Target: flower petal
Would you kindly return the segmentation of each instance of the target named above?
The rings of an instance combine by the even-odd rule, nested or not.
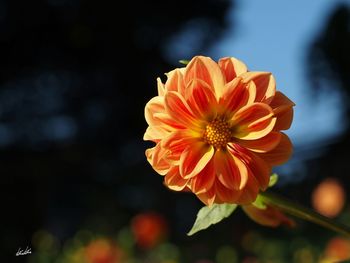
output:
[[[146,130],[145,134],[144,135],[143,140],[150,140],[156,142],[158,142],[164,138],[169,135],[170,132],[167,130],[162,126],[149,126]]]
[[[161,143],[157,143],[155,147],[148,149],[147,149],[145,153],[148,161],[151,165],[155,171],[161,175],[165,175],[169,170],[171,168],[169,163],[166,161],[166,157],[167,153],[165,149],[161,147]]]
[[[270,151],[276,147],[279,143],[281,139],[281,134],[278,132],[270,132],[270,133],[263,137],[255,140],[243,140],[237,139],[237,143],[241,146],[245,148],[254,152],[263,153]]]
[[[199,79],[193,79],[189,84],[186,89],[186,98],[192,110],[197,118],[202,118],[206,116],[207,118],[210,116],[215,115],[214,111],[217,107],[217,102],[214,94],[209,85],[205,82]]]
[[[182,191],[186,186],[188,182],[188,179],[183,179],[180,174],[179,171],[178,166],[175,166],[171,168],[165,176],[164,179],[164,184],[170,189],[176,191]]]
[[[246,106],[237,111],[232,118],[232,124],[234,128],[233,136],[239,139],[250,140],[255,140],[261,138],[265,136],[270,132],[271,132],[275,124],[276,119],[273,115],[272,109],[267,105],[263,103],[254,103]]]
[[[165,92],[165,86],[162,82],[160,78],[158,76],[157,81],[158,95],[160,96],[164,96]]]
[[[185,127],[190,127],[194,125],[195,123],[195,118],[192,111],[185,100],[184,99],[178,92],[170,91],[165,94],[165,107],[166,111],[170,116],[173,119]]]
[[[219,104],[223,109],[225,114],[232,113],[236,112],[239,109],[245,106],[254,102],[256,93],[256,88],[254,82],[250,82],[247,84],[242,82],[242,78],[236,78],[231,81],[225,85],[225,91],[220,99]]]
[[[276,130],[286,130],[290,128],[293,118],[293,106],[295,106],[295,104],[281,92],[277,91],[270,105],[272,108],[274,113],[277,118],[276,124],[274,128]]]
[[[168,161],[174,165],[175,164],[180,161],[180,157],[182,153],[188,146],[196,143],[198,139],[194,137],[193,137],[192,133],[188,130],[178,130],[173,132],[161,141],[161,143],[162,147],[168,151],[167,160]]]
[[[286,162],[291,156],[293,152],[293,146],[288,136],[283,133],[281,133],[281,139],[278,145],[272,150],[266,153],[258,154],[256,155],[258,155],[271,165],[280,165]]]
[[[145,118],[149,126],[153,126],[155,127],[151,129],[160,129],[166,131],[175,131],[173,130],[184,128],[181,124],[172,119],[165,110],[164,99],[164,97],[158,96],[157,96],[153,98],[146,104],[145,109]],[[152,137],[150,132],[145,138],[149,137],[148,138]]]
[[[204,168],[201,172],[198,173],[195,177],[191,178],[191,180],[190,184],[192,192],[196,194],[200,194],[206,192],[210,189],[211,189],[214,183],[215,179],[215,172],[214,167],[215,169],[213,158],[212,158]]]
[[[212,60],[211,58],[202,56],[195,56],[186,67],[186,71],[184,76],[185,84],[190,82],[193,79],[198,79],[202,80],[208,84],[212,89],[218,99],[220,97],[224,89],[225,81],[224,77],[217,63]]]
[[[268,186],[270,178],[271,170],[271,166],[265,160],[261,158],[256,154],[248,150],[243,148],[239,145],[232,143],[230,143],[228,149],[232,154],[237,156],[246,166],[248,170],[248,176],[246,177],[254,177],[256,180],[260,189],[265,190]]]
[[[165,130],[169,131],[173,131],[179,129],[185,129],[185,126],[182,124],[173,119],[168,113],[164,112],[158,112],[160,113],[155,113],[153,114],[153,118],[158,124],[151,126],[159,127],[157,126],[162,126]]]
[[[159,125],[160,123],[154,119],[154,114],[157,113],[161,112],[165,112],[164,102],[164,98],[160,96],[155,96],[157,97],[154,97],[146,104],[145,109],[145,113],[144,111],[146,122],[150,125]]]
[[[241,191],[230,189],[227,188],[218,180],[215,181],[215,186],[216,196],[215,203],[237,203],[237,201],[239,198],[241,194]]]
[[[242,189],[245,185],[247,181],[248,173],[247,169],[243,162],[226,150],[215,151],[214,162],[218,180],[227,188],[231,190],[237,190]]]
[[[276,83],[274,78],[272,74],[268,72],[248,72],[241,75],[245,82],[254,81],[254,84],[255,82],[257,92],[255,101],[258,102],[270,103],[275,95],[276,89]]]
[[[214,204],[214,202],[217,203],[217,193],[215,187],[213,186],[212,188],[205,192],[204,192],[197,194],[197,196],[205,205],[210,206]]]
[[[241,191],[241,193],[237,201],[236,200],[237,204],[245,205],[246,204],[250,204],[256,200],[257,196],[259,193],[259,185],[257,181],[250,171],[246,185]]]
[[[279,225],[283,224],[289,227],[293,227],[295,226],[295,222],[291,219],[286,216],[280,211],[276,208],[267,205],[265,209],[260,209],[256,207],[253,205],[245,205],[247,206],[242,206],[242,207],[244,211],[248,216],[250,218],[257,223],[265,226],[274,227],[281,226]]]
[[[229,82],[238,76],[246,72],[247,72],[247,68],[245,64],[241,61],[233,57],[224,57],[226,58],[221,58],[218,62],[218,64],[224,74],[227,83],[228,82]]]
[[[202,171],[214,155],[214,149],[211,145],[198,141],[198,142],[188,145],[181,155],[180,160],[180,173],[184,179],[187,179],[197,175],[198,173]]]
[[[166,91],[176,91],[180,93],[182,95],[184,95],[185,87],[183,76],[184,68],[176,68],[165,75],[168,77],[168,78],[165,84],[165,87]]]
[[[279,113],[277,117],[277,120],[275,125],[274,130],[285,130],[289,129],[292,123],[294,112],[293,113],[293,108],[289,108],[287,111]]]

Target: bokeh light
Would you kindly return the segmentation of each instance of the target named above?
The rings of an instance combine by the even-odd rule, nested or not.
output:
[[[137,243],[140,247],[146,249],[150,249],[154,247],[162,241],[166,236],[168,231],[168,227],[166,221],[163,216],[154,212],[149,212],[147,213],[143,213],[138,215],[133,218],[131,227]]]
[[[324,256],[324,261],[327,262],[338,262],[344,260],[350,260],[350,240],[342,237],[335,237],[330,240],[329,241],[325,249]]]
[[[84,255],[88,263],[117,263],[121,262],[122,256],[122,252],[117,245],[113,242],[109,240],[105,239],[98,239],[93,241],[90,244],[84,248]]]
[[[342,210],[344,206],[345,202],[345,191],[343,187],[340,182],[335,179],[331,178],[327,178],[320,183],[314,190],[312,194],[312,204],[315,210],[325,216],[330,217],[336,217]]]

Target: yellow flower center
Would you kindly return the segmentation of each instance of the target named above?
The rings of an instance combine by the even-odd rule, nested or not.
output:
[[[231,139],[231,131],[229,126],[227,122],[221,119],[216,119],[210,123],[206,126],[205,131],[203,136],[204,140],[209,144],[212,145],[216,148],[222,148],[226,146],[227,144]]]

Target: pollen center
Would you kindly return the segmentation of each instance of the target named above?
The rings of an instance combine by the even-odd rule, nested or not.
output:
[[[230,128],[227,122],[223,120],[219,119],[216,119],[210,123],[206,126],[205,131],[203,137],[205,141],[209,144],[214,146],[216,148],[221,148],[225,147],[230,140],[231,138],[231,133]]]

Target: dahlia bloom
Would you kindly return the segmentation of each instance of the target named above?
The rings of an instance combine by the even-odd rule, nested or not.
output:
[[[190,61],[186,67],[173,70],[167,74],[167,80],[164,84],[158,77],[158,95],[150,100],[145,107],[145,117],[149,126],[144,135],[144,140],[153,141],[156,145],[152,148],[146,150],[146,155],[149,162],[158,173],[164,176],[164,182],[167,187],[176,191],[188,190],[194,193],[204,204],[209,205],[216,203],[250,204],[255,200],[260,191],[264,191],[268,186],[272,166],[281,164],[288,160],[292,152],[292,145],[288,137],[280,131],[289,128],[292,121],[294,103],[275,88],[275,80],[271,73],[265,72],[249,72],[245,64],[236,58],[228,57],[220,59],[217,64],[210,57],[196,56]]]

